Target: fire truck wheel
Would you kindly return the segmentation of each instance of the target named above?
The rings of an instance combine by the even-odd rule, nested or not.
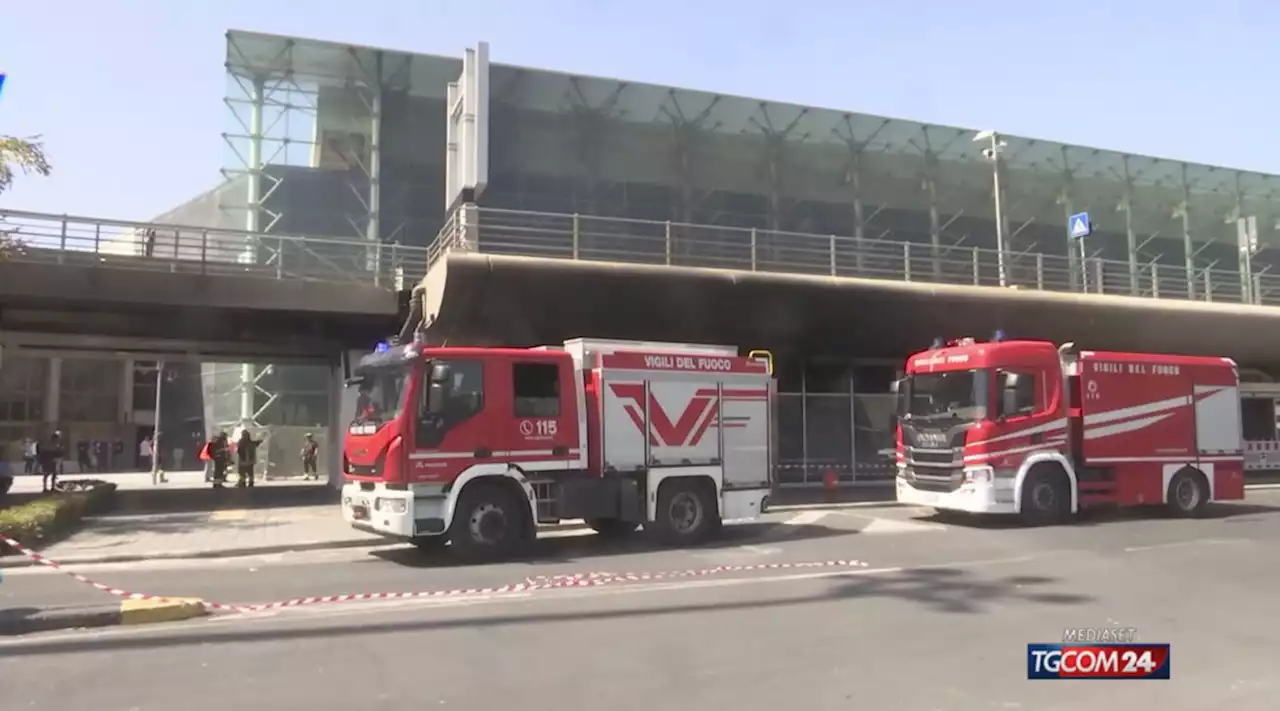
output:
[[[0,496],[6,495],[12,486],[14,481],[13,477],[5,476],[0,476]]]
[[[627,536],[636,531],[639,526],[636,522],[613,518],[601,518],[597,519],[587,519],[586,524],[598,534],[604,537],[613,538],[619,538]]]
[[[1021,514],[1025,523],[1032,525],[1050,525],[1059,523],[1065,519],[1070,511],[1070,499],[1069,482],[1065,474],[1059,468],[1048,466],[1041,466],[1032,468],[1023,483],[1021,499]]]
[[[465,487],[459,498],[448,534],[451,547],[464,560],[501,558],[515,553],[529,540],[528,512],[521,510],[522,501],[502,484],[477,481]]]
[[[1205,511],[1209,500],[1209,494],[1207,481],[1202,473],[1195,469],[1189,467],[1180,470],[1171,478],[1167,495],[1167,506],[1172,514],[1182,517],[1192,517],[1200,515]]]
[[[659,489],[655,521],[645,523],[645,530],[661,543],[674,546],[695,544],[703,541],[720,528],[719,510],[713,495],[714,487],[702,481],[677,479],[664,482]]]

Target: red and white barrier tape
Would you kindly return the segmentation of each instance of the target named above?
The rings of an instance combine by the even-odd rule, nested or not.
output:
[[[868,566],[866,562],[854,560],[830,560],[813,562],[775,563],[714,566],[707,568],[650,572],[594,573],[531,577],[522,582],[497,586],[444,589],[410,592],[357,593],[306,597],[268,603],[250,604],[227,604],[201,600],[201,604],[211,610],[234,612],[254,612],[319,604],[381,600],[399,600],[498,595],[555,589],[590,587],[612,584],[654,582],[752,571],[829,568],[859,568]],[[109,586],[67,569],[57,562],[31,550],[14,540],[0,535],[0,540],[35,562],[59,571],[102,592],[121,598],[140,600],[166,600],[174,597],[130,592]]]

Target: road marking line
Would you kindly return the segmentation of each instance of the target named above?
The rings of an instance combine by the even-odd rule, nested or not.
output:
[[[883,518],[873,518],[868,525],[861,529],[860,534],[893,534],[916,533],[927,533],[943,531],[947,528],[939,524],[917,522]]]
[[[238,510],[221,510],[212,512],[209,518],[210,521],[221,522],[245,520],[248,516],[248,511],[243,509]]]
[[[799,513],[784,521],[784,525],[800,526],[803,525],[813,525],[830,515],[831,511],[813,510]]]
[[[1136,546],[1123,548],[1122,551],[1126,553],[1146,551],[1208,544],[1210,545],[1240,543],[1247,543],[1250,539],[1232,539],[1212,538],[1210,539],[1202,539],[1155,544],[1143,546]]]

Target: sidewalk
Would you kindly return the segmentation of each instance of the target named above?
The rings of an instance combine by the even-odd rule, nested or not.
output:
[[[89,519],[81,531],[40,551],[45,557],[63,564],[121,562],[145,560],[223,557],[305,550],[387,545],[387,539],[353,530],[343,519],[336,505],[267,509],[245,509],[190,513],[104,516]],[[30,561],[22,556],[0,557],[0,568],[28,566]]]

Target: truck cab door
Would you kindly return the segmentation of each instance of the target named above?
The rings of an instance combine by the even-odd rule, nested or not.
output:
[[[1010,459],[1020,460],[1026,457],[1027,448],[1060,444],[1065,438],[1065,432],[1057,430],[1050,431],[1043,428],[1059,417],[1061,393],[1052,386],[1061,379],[1047,379],[1045,369],[1032,367],[997,369],[995,400],[997,419],[1001,426],[1000,430],[1009,440],[999,448],[1014,451],[1004,460],[1007,466]],[[1001,467],[1001,462],[992,460],[992,466]],[[1022,436],[1008,437],[1011,433],[1026,433]]]
[[[481,359],[455,359],[444,361],[435,361],[426,369],[417,392],[413,433],[413,446],[410,452],[409,481],[447,480],[478,460],[483,461],[492,457],[494,450],[490,427],[485,423],[490,414],[486,407],[487,364]]]
[[[560,354],[531,354],[512,361],[509,368],[511,403],[506,431],[510,451],[524,461],[534,460],[531,469],[541,468],[536,460],[551,460],[551,468],[566,468],[578,455],[579,441],[576,394],[573,380],[575,373],[570,359]]]

